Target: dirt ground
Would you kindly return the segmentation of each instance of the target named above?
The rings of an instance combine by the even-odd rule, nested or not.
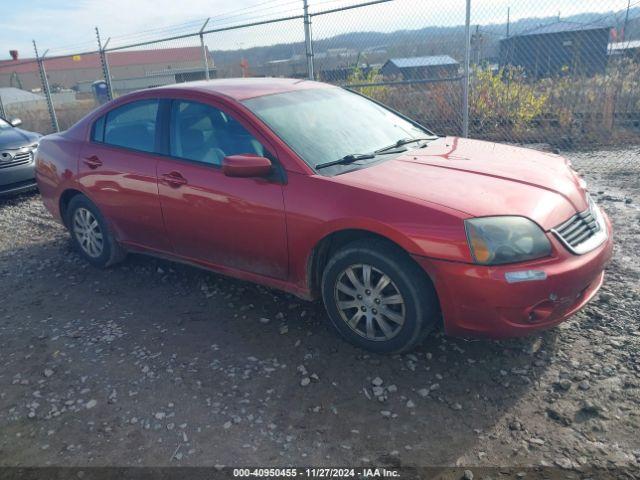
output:
[[[73,252],[67,233],[49,217],[36,193],[0,202],[0,465],[130,466],[187,465],[207,466],[372,465],[556,466],[570,471],[640,466],[640,171],[636,150],[569,155],[579,170],[583,164],[617,165],[587,176],[591,190],[614,222],[616,247],[601,293],[587,308],[558,328],[526,339],[500,342],[462,340],[434,334],[413,354],[389,357],[371,355],[346,344],[333,333],[320,305],[303,302],[285,294],[189,267],[133,254],[124,263],[104,272],[88,265]],[[636,162],[633,168],[618,160],[628,158]]]

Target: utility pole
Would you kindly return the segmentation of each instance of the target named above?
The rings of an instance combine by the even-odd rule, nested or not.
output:
[[[39,67],[39,71],[41,79],[41,85],[44,92],[50,117],[52,129],[56,132],[60,131],[56,114],[51,95],[50,88],[44,64],[44,58],[48,51],[47,49],[41,57],[38,53],[37,46],[35,40],[33,40],[33,44],[36,58]]]
[[[209,65],[208,60],[208,56],[207,49],[204,42],[204,35],[203,33],[207,25],[211,18],[207,18],[207,19],[201,28],[199,32],[200,41],[201,45],[203,61],[203,64],[205,72],[205,76],[206,80],[210,79]]]
[[[483,36],[480,32],[478,24],[474,33],[471,38],[471,47],[473,51],[473,56],[472,60],[474,64],[479,65],[481,60],[483,47]]]
[[[622,34],[622,39],[618,40],[620,41],[624,41],[626,37],[626,32],[628,24],[630,6],[631,4],[631,0],[628,0],[628,3],[624,22]]]
[[[105,81],[107,89],[107,95],[108,101],[112,101],[113,97],[112,84],[110,70],[109,66],[106,52],[106,48],[111,38],[108,38],[104,45],[102,45],[98,27],[95,27],[97,39],[99,50],[100,59],[103,72],[103,77]]]
[[[510,7],[508,7],[507,9],[507,13],[506,32],[506,38],[509,38],[510,34]]]
[[[466,0],[465,38],[464,76],[463,83],[463,115],[462,136],[467,138],[469,134],[469,102],[470,70],[470,28],[471,6],[471,0]]]
[[[308,10],[308,0],[303,0],[304,18],[304,24],[305,42],[307,62],[307,69],[308,77],[311,81],[315,79],[314,71],[313,50],[312,38],[311,25],[311,17]]]

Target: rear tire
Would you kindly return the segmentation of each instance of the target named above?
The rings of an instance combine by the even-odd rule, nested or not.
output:
[[[67,208],[65,222],[70,233],[75,248],[86,261],[99,268],[104,268],[116,264],[124,259],[126,252],[122,249],[109,229],[108,225],[98,208],[85,195],[77,195],[71,199]]]
[[[434,287],[425,272],[403,251],[389,242],[375,239],[354,241],[345,246],[330,259],[324,270],[322,280],[322,297],[331,322],[338,332],[350,343],[373,352],[386,354],[406,352],[416,347],[435,326],[438,318],[438,301]]]

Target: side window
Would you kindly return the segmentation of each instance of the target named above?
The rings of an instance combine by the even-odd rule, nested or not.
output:
[[[123,147],[146,152],[153,152],[155,148],[155,138],[159,100],[141,100],[124,105],[113,110],[107,113],[105,122],[104,133],[104,143],[111,145]]]
[[[241,154],[252,154],[264,156],[266,152],[263,146],[235,119],[222,111],[211,106],[196,102],[174,100],[171,109],[170,150],[172,156],[214,165],[221,165],[222,159],[226,156]]]
[[[104,137],[105,115],[97,119],[94,123],[92,129],[91,139],[96,142],[100,142],[100,143],[104,142]]]

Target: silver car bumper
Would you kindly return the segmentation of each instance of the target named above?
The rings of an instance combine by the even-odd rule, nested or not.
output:
[[[3,165],[4,161],[0,163],[0,195],[9,195],[32,189],[36,186],[35,175],[35,165],[32,154],[29,162],[15,165],[9,164]]]

